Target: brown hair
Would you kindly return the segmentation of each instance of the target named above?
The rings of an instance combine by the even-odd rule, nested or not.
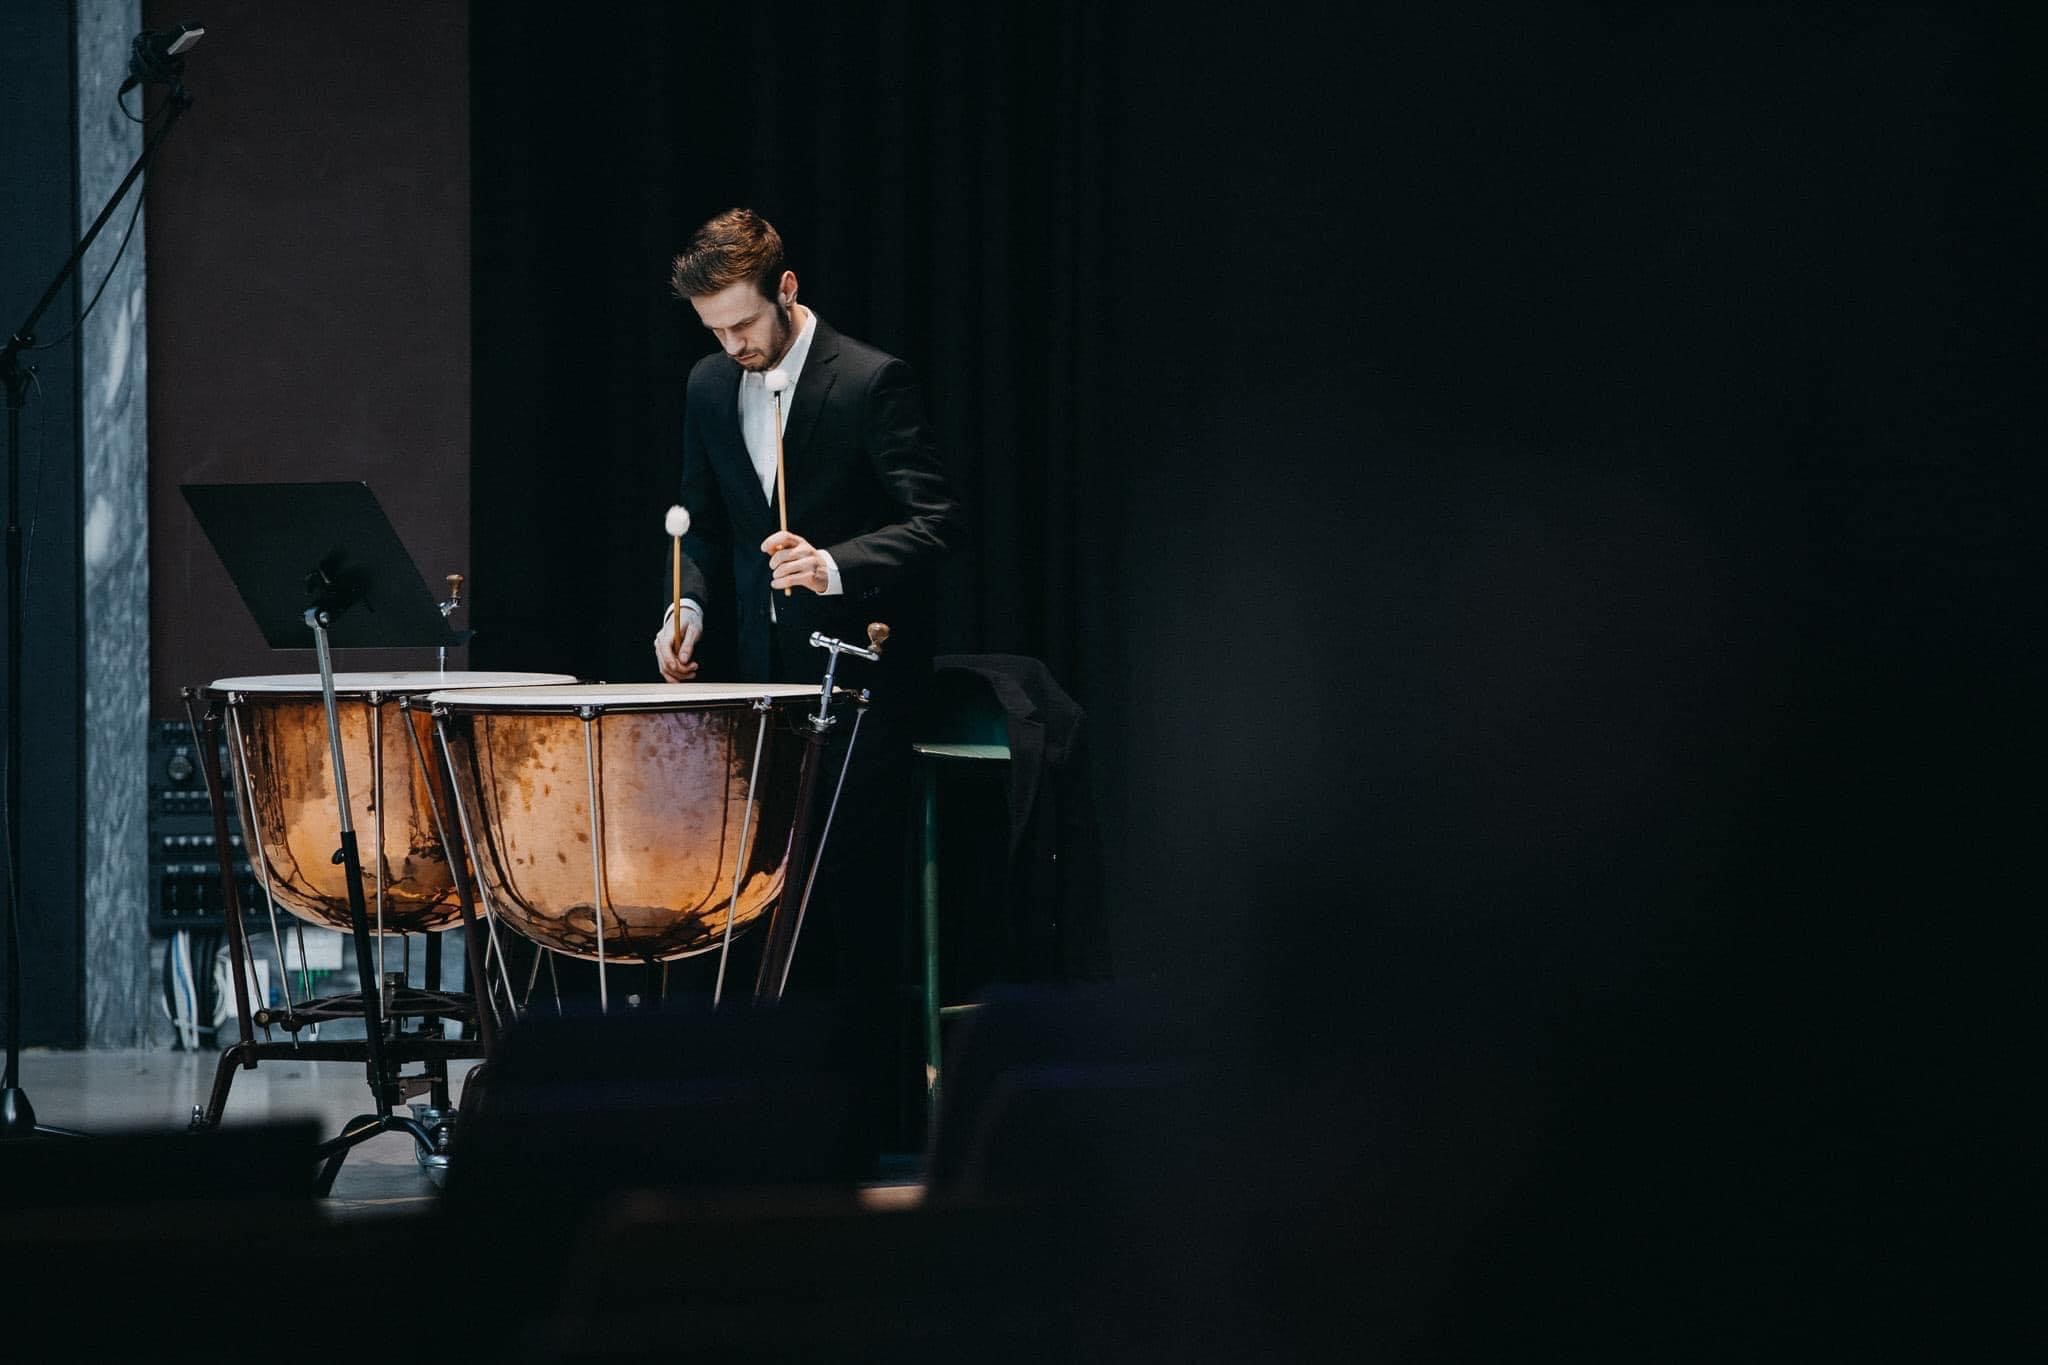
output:
[[[784,268],[783,242],[773,226],[751,209],[733,208],[714,217],[697,230],[687,248],[674,259],[671,286],[680,300],[713,295],[741,281],[753,281],[763,296],[774,300]]]

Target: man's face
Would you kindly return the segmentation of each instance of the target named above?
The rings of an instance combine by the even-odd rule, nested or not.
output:
[[[785,355],[794,335],[786,302],[794,299],[794,273],[785,272],[777,300],[764,297],[753,282],[742,281],[709,296],[692,297],[690,301],[706,328],[714,335],[727,355],[750,372],[771,370]]]

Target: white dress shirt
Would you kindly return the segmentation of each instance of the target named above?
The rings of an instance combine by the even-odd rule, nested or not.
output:
[[[788,351],[773,368],[782,370],[790,381],[778,403],[766,386],[766,372],[743,371],[738,388],[738,424],[766,500],[776,505],[777,419],[785,429],[817,326],[816,312],[804,307],[802,323]],[[839,569],[827,550],[815,546],[827,573],[827,585],[822,595],[840,595],[844,591]],[[694,601],[685,600],[682,609],[703,615]],[[770,619],[776,619],[775,594],[770,590]]]
[[[776,454],[776,403],[766,387],[766,372],[743,371],[738,388],[738,420],[745,444],[765,496],[773,503],[775,495]],[[802,325],[782,360],[772,368],[785,372],[790,384],[782,396],[780,418],[784,429],[816,330],[816,313],[804,308]]]

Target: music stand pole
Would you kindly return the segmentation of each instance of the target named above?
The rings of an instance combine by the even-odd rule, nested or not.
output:
[[[5,907],[4,937],[7,955],[7,992],[4,1078],[0,1078],[0,1139],[44,1133],[76,1135],[67,1130],[38,1125],[31,1102],[19,1084],[21,985],[18,891],[20,884],[21,665],[25,592],[22,580],[19,473],[21,460],[20,413],[27,400],[34,370],[19,363],[21,353],[33,346],[36,327],[84,259],[85,254],[192,101],[182,84],[174,82],[168,96],[168,110],[163,120],[26,319],[0,347],[0,387],[4,387],[7,416],[7,524],[5,532],[8,582],[6,799],[7,881],[0,891]]]
[[[305,619],[314,634],[339,812],[339,847],[336,859],[343,864],[353,938],[362,988],[362,1003],[370,1081],[379,1121],[388,1123],[392,1117],[392,1104],[384,1064],[382,1030],[382,979],[377,973],[371,949],[366,901],[362,893],[360,856],[352,816],[328,634],[331,619],[327,611],[317,606],[306,609]]]

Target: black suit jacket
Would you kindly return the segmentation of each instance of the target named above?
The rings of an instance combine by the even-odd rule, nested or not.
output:
[[[818,322],[785,424],[784,463],[790,529],[833,555],[845,593],[827,598],[802,589],[774,598],[776,621],[770,622],[770,573],[760,543],[779,528],[776,503],[763,493],[740,431],[737,406],[741,368],[723,353],[707,356],[693,367],[687,385],[681,501],[692,519],[684,544],[683,593],[705,611],[706,674],[724,657],[737,681],[819,681],[827,656],[807,643],[812,631],[863,644],[869,622],[886,622],[892,631],[879,672],[852,658],[841,665],[842,684],[875,688],[877,704],[912,705],[928,673],[934,630],[934,569],[961,539],[961,512],[930,435],[918,386],[905,363]]]

